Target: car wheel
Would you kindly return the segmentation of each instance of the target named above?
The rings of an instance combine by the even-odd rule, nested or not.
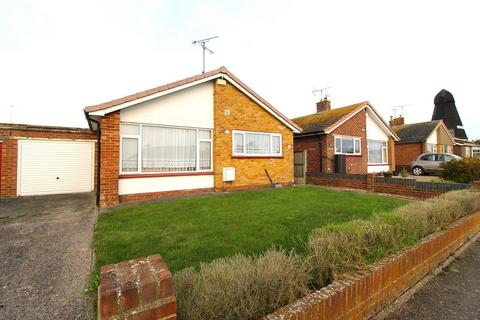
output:
[[[416,176],[420,176],[424,174],[424,172],[423,168],[416,166],[418,167],[414,167],[412,171],[412,173]]]

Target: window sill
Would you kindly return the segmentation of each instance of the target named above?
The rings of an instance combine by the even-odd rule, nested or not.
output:
[[[272,155],[261,156],[249,155],[232,155],[232,158],[235,159],[264,159],[269,158],[280,159],[285,157],[282,155],[276,155],[278,156]]]
[[[193,176],[210,175],[214,175],[213,171],[194,171],[190,172],[179,172],[157,173],[145,173],[125,174],[121,174],[119,175],[119,179],[141,178],[163,177],[167,177],[188,176]]]
[[[371,166],[386,166],[390,164],[388,163],[369,163],[366,165]]]
[[[363,155],[361,154],[351,154],[339,153],[335,153],[335,155],[344,155],[350,157],[354,156],[355,157],[360,157]]]

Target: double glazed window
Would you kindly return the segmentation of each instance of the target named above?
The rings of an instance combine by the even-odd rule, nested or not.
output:
[[[388,162],[387,151],[387,143],[386,141],[382,141],[368,140],[368,163],[371,164],[387,164]]]
[[[121,173],[154,173],[177,172],[207,171],[212,169],[212,142],[210,130],[183,128],[154,126],[150,125],[128,124],[121,124]]]
[[[233,155],[248,156],[282,156],[282,138],[281,134],[267,133],[248,132],[240,131],[233,131]]]
[[[335,136],[335,154],[343,154],[360,155],[361,153],[361,145],[360,138],[353,137]]]

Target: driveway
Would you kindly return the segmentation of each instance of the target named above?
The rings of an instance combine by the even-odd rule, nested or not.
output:
[[[0,319],[90,319],[92,315],[92,302],[82,293],[87,283],[92,259],[91,243],[96,216],[95,199],[93,194],[77,194],[7,199],[0,199]]]
[[[476,240],[473,244],[462,253],[457,259],[423,287],[395,313],[385,318],[389,320],[399,320],[403,319],[416,320],[467,320],[480,319],[480,240]]]

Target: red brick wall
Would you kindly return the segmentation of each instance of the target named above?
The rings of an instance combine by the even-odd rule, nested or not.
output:
[[[96,133],[90,130],[86,129],[55,127],[46,127],[10,124],[0,124],[0,140],[3,140],[3,148],[1,166],[1,172],[0,197],[13,197],[17,196],[17,173],[18,151],[18,140],[28,138],[57,139],[96,140]],[[96,152],[96,142],[95,144],[95,154]],[[96,164],[96,155],[95,157],[95,166]],[[96,178],[95,180],[95,189],[96,187]],[[96,177],[96,169],[95,174]]]
[[[423,143],[413,143],[409,144],[395,144],[395,161],[397,167],[404,166],[410,167],[412,161],[416,159],[423,151]]]
[[[119,182],[120,140],[120,110],[112,113],[108,114],[101,118],[101,161],[100,188],[100,207],[107,207],[117,205],[119,202],[119,197],[118,193],[119,187]]]
[[[368,319],[381,310],[422,279],[465,243],[469,238],[480,230],[480,211],[456,222],[446,230],[426,237],[419,244],[386,258],[370,267],[368,271],[357,273],[343,277],[339,280],[263,318],[263,320],[329,319],[333,320],[346,319],[358,320]]]
[[[309,136],[307,137],[295,137],[294,142],[294,148],[295,152],[298,152],[306,150],[307,152],[307,172],[320,172],[322,171],[320,167],[321,161],[320,156],[321,158],[321,149],[320,151],[321,143],[321,136]]]
[[[98,320],[105,320],[121,319],[138,320],[154,320],[158,319],[167,320],[176,320],[176,301],[173,292],[173,282],[172,275],[160,255],[156,254],[151,256],[104,266],[101,268],[100,283],[98,290]]]
[[[295,151],[300,151],[307,150],[307,172],[335,172],[335,146],[334,135],[340,135],[357,137],[361,137],[361,155],[347,155],[346,160],[346,165],[347,173],[356,174],[366,174],[368,170],[367,163],[368,156],[367,151],[366,126],[366,111],[362,110],[331,133],[332,134],[325,135],[302,137],[295,137]]]

